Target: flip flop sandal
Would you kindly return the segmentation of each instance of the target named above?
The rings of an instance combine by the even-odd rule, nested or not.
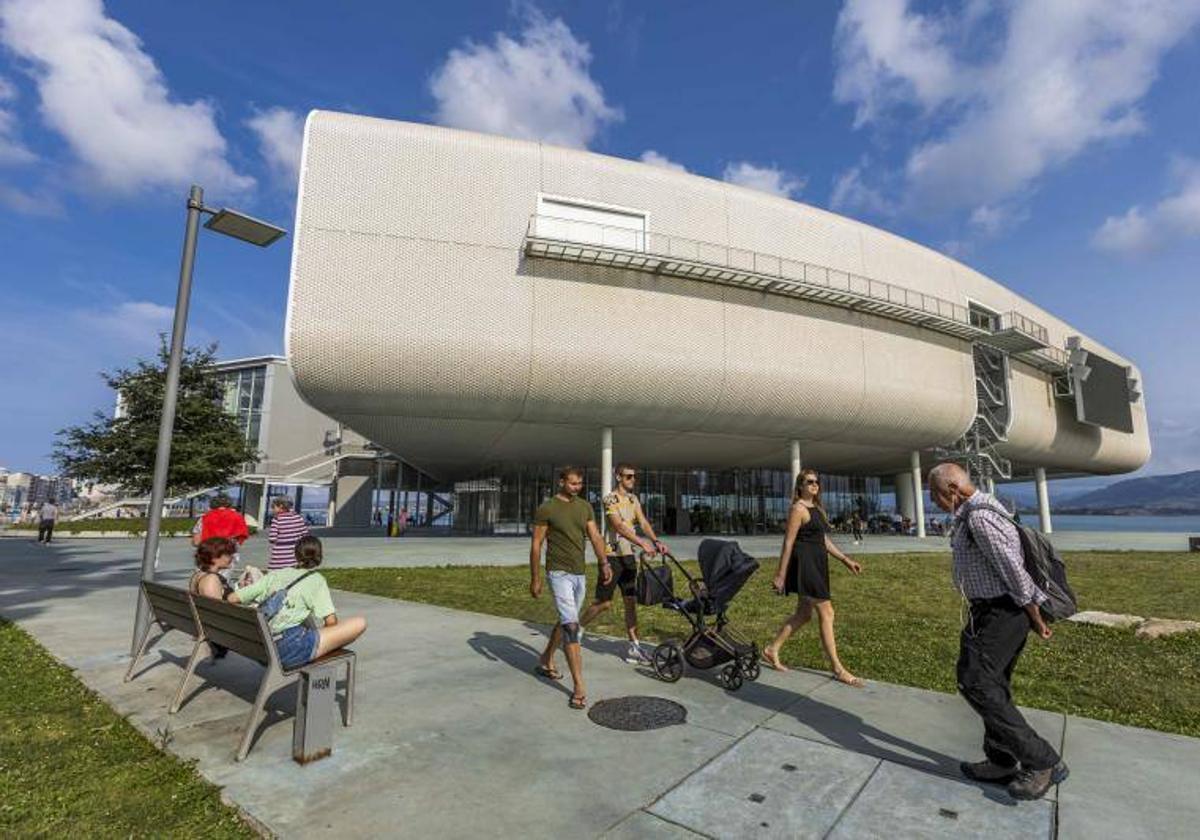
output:
[[[534,672],[536,675],[555,681],[562,679],[562,674],[553,668],[548,668],[539,664],[539,665],[535,667]]]
[[[582,710],[586,708],[586,695],[579,696],[574,694],[569,701],[569,708],[577,710]]]

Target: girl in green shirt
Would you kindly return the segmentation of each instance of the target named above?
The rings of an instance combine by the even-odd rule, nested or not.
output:
[[[293,669],[349,644],[359,637],[366,630],[366,619],[360,615],[339,621],[335,613],[327,583],[319,573],[308,574],[322,563],[323,552],[320,540],[310,535],[300,539],[295,546],[297,568],[287,568],[269,572],[261,579],[228,595],[229,603],[257,604],[305,575],[305,579],[298,582],[287,591],[284,604],[271,620],[270,627],[281,664],[286,669]],[[310,615],[314,624],[320,624],[319,630],[309,626]]]

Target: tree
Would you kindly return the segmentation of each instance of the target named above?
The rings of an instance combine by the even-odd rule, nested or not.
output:
[[[156,361],[138,360],[133,368],[100,373],[105,383],[117,393],[121,407],[120,418],[96,411],[90,423],[59,430],[53,458],[65,475],[119,486],[131,495],[148,495],[151,489],[169,354],[165,336],[161,336]],[[223,409],[223,383],[213,369],[216,344],[203,348],[184,348],[167,481],[167,496],[176,496],[209,487],[225,485],[246,463],[258,460],[258,455],[235,418]]]

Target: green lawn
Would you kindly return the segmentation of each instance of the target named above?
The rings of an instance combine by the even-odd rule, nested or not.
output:
[[[1131,631],[1060,623],[1052,640],[1044,644],[1032,636],[1013,683],[1020,704],[1200,737],[1200,632],[1152,641],[1139,639]],[[834,602],[837,608],[839,649],[846,666],[865,677],[948,692],[955,691],[954,671],[961,602],[949,583],[948,554],[861,555],[865,574],[853,579],[839,563],[832,562]],[[1151,616],[1200,620],[1200,562],[1185,553],[1087,553],[1068,554],[1069,575],[1084,608]],[[528,569],[523,567],[325,569],[332,587],[545,623],[554,621],[552,605],[546,593],[536,602],[528,594]],[[737,598],[729,614],[735,626],[761,645],[770,639],[794,602],[772,594],[768,586],[775,560],[768,560]],[[677,615],[654,607],[639,611],[642,637],[657,640],[683,635],[688,625]],[[782,658],[789,664],[824,668],[815,627],[806,627],[785,647]],[[619,610],[612,611],[591,628],[604,634],[623,635]],[[591,568],[589,592],[596,581]]]
[[[4,674],[0,696],[0,837],[141,837],[246,838],[258,836],[240,818],[237,811],[221,803],[217,787],[202,780],[188,764],[161,752],[14,624],[0,620],[0,674]]]

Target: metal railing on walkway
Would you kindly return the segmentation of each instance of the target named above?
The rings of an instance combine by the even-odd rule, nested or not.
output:
[[[769,254],[672,235],[534,213],[529,219],[523,248],[528,256],[599,265],[735,286],[867,312],[1002,349],[1044,370],[1058,370],[1058,352],[1047,345],[1047,329],[1015,311],[1003,317],[995,330],[973,323],[966,307],[945,299],[853,273]],[[1062,366],[1067,356],[1062,350]]]

